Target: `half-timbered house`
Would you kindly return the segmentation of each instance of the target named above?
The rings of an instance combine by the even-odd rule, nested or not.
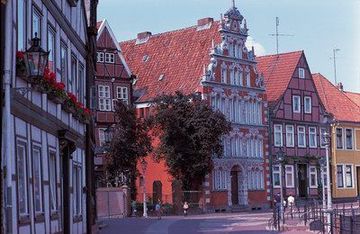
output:
[[[283,192],[286,197],[290,195],[302,198],[315,197],[322,193],[318,190],[321,180],[319,159],[325,156],[325,149],[322,143],[322,134],[326,126],[323,123],[324,108],[317,92],[305,55],[303,51],[294,52],[258,57],[257,59],[259,71],[264,75],[266,89],[269,105],[269,109],[271,144],[270,152],[272,163],[272,177],[273,193],[276,194],[280,193],[280,180],[282,180]],[[276,160],[279,153],[284,154],[285,159],[281,164]]]

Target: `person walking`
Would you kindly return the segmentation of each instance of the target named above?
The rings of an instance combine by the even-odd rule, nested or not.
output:
[[[188,201],[185,201],[183,207],[184,212],[184,216],[187,216],[188,212],[189,206],[187,202]]]
[[[161,203],[160,199],[159,199],[155,207],[155,208],[157,215],[158,219],[161,219]]]

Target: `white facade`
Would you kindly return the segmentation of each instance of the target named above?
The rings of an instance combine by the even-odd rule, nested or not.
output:
[[[85,177],[85,139],[86,125],[78,120],[70,113],[63,110],[61,105],[49,100],[47,94],[36,91],[25,79],[16,76],[16,52],[25,50],[30,47],[30,40],[36,33],[41,40],[41,47],[51,51],[49,58],[49,66],[56,74],[57,81],[63,81],[66,86],[66,90],[75,94],[80,102],[85,103],[86,57],[86,32],[87,24],[83,1],[63,0],[50,1],[32,0],[9,0],[6,4],[6,33],[5,56],[9,61],[5,66],[5,105],[4,109],[3,140],[6,175],[5,183],[5,222],[6,233],[86,233],[86,193],[82,191],[86,184]],[[65,214],[65,206],[69,206],[69,214]],[[69,197],[64,193],[67,188],[69,192]],[[72,7],[69,2],[75,3]],[[68,225],[68,229],[63,226]]]

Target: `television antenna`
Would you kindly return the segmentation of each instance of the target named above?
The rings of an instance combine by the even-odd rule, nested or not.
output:
[[[278,55],[279,53],[279,37],[282,36],[295,36],[291,34],[287,34],[279,33],[279,23],[280,25],[279,17],[276,17],[276,30],[274,34],[268,34],[271,36],[275,36],[276,38],[276,50]]]

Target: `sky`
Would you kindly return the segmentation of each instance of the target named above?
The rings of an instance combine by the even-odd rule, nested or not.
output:
[[[279,37],[279,53],[300,50],[304,50],[310,69],[312,73],[320,72],[334,84],[334,74],[333,49],[340,49],[337,53],[336,65],[337,71],[337,82],[342,82],[346,91],[360,92],[360,0],[235,0],[236,5],[240,12],[246,18],[250,36],[249,43],[255,45],[255,51],[256,55],[272,54],[276,53],[276,44],[275,37],[269,35],[275,32],[275,18],[280,17],[279,33],[292,35]],[[221,14],[231,7],[233,0],[107,0],[100,0],[98,7],[98,20],[107,19],[118,41],[134,39],[139,32],[149,31],[154,34],[196,25],[197,19],[211,17],[218,21]]]

